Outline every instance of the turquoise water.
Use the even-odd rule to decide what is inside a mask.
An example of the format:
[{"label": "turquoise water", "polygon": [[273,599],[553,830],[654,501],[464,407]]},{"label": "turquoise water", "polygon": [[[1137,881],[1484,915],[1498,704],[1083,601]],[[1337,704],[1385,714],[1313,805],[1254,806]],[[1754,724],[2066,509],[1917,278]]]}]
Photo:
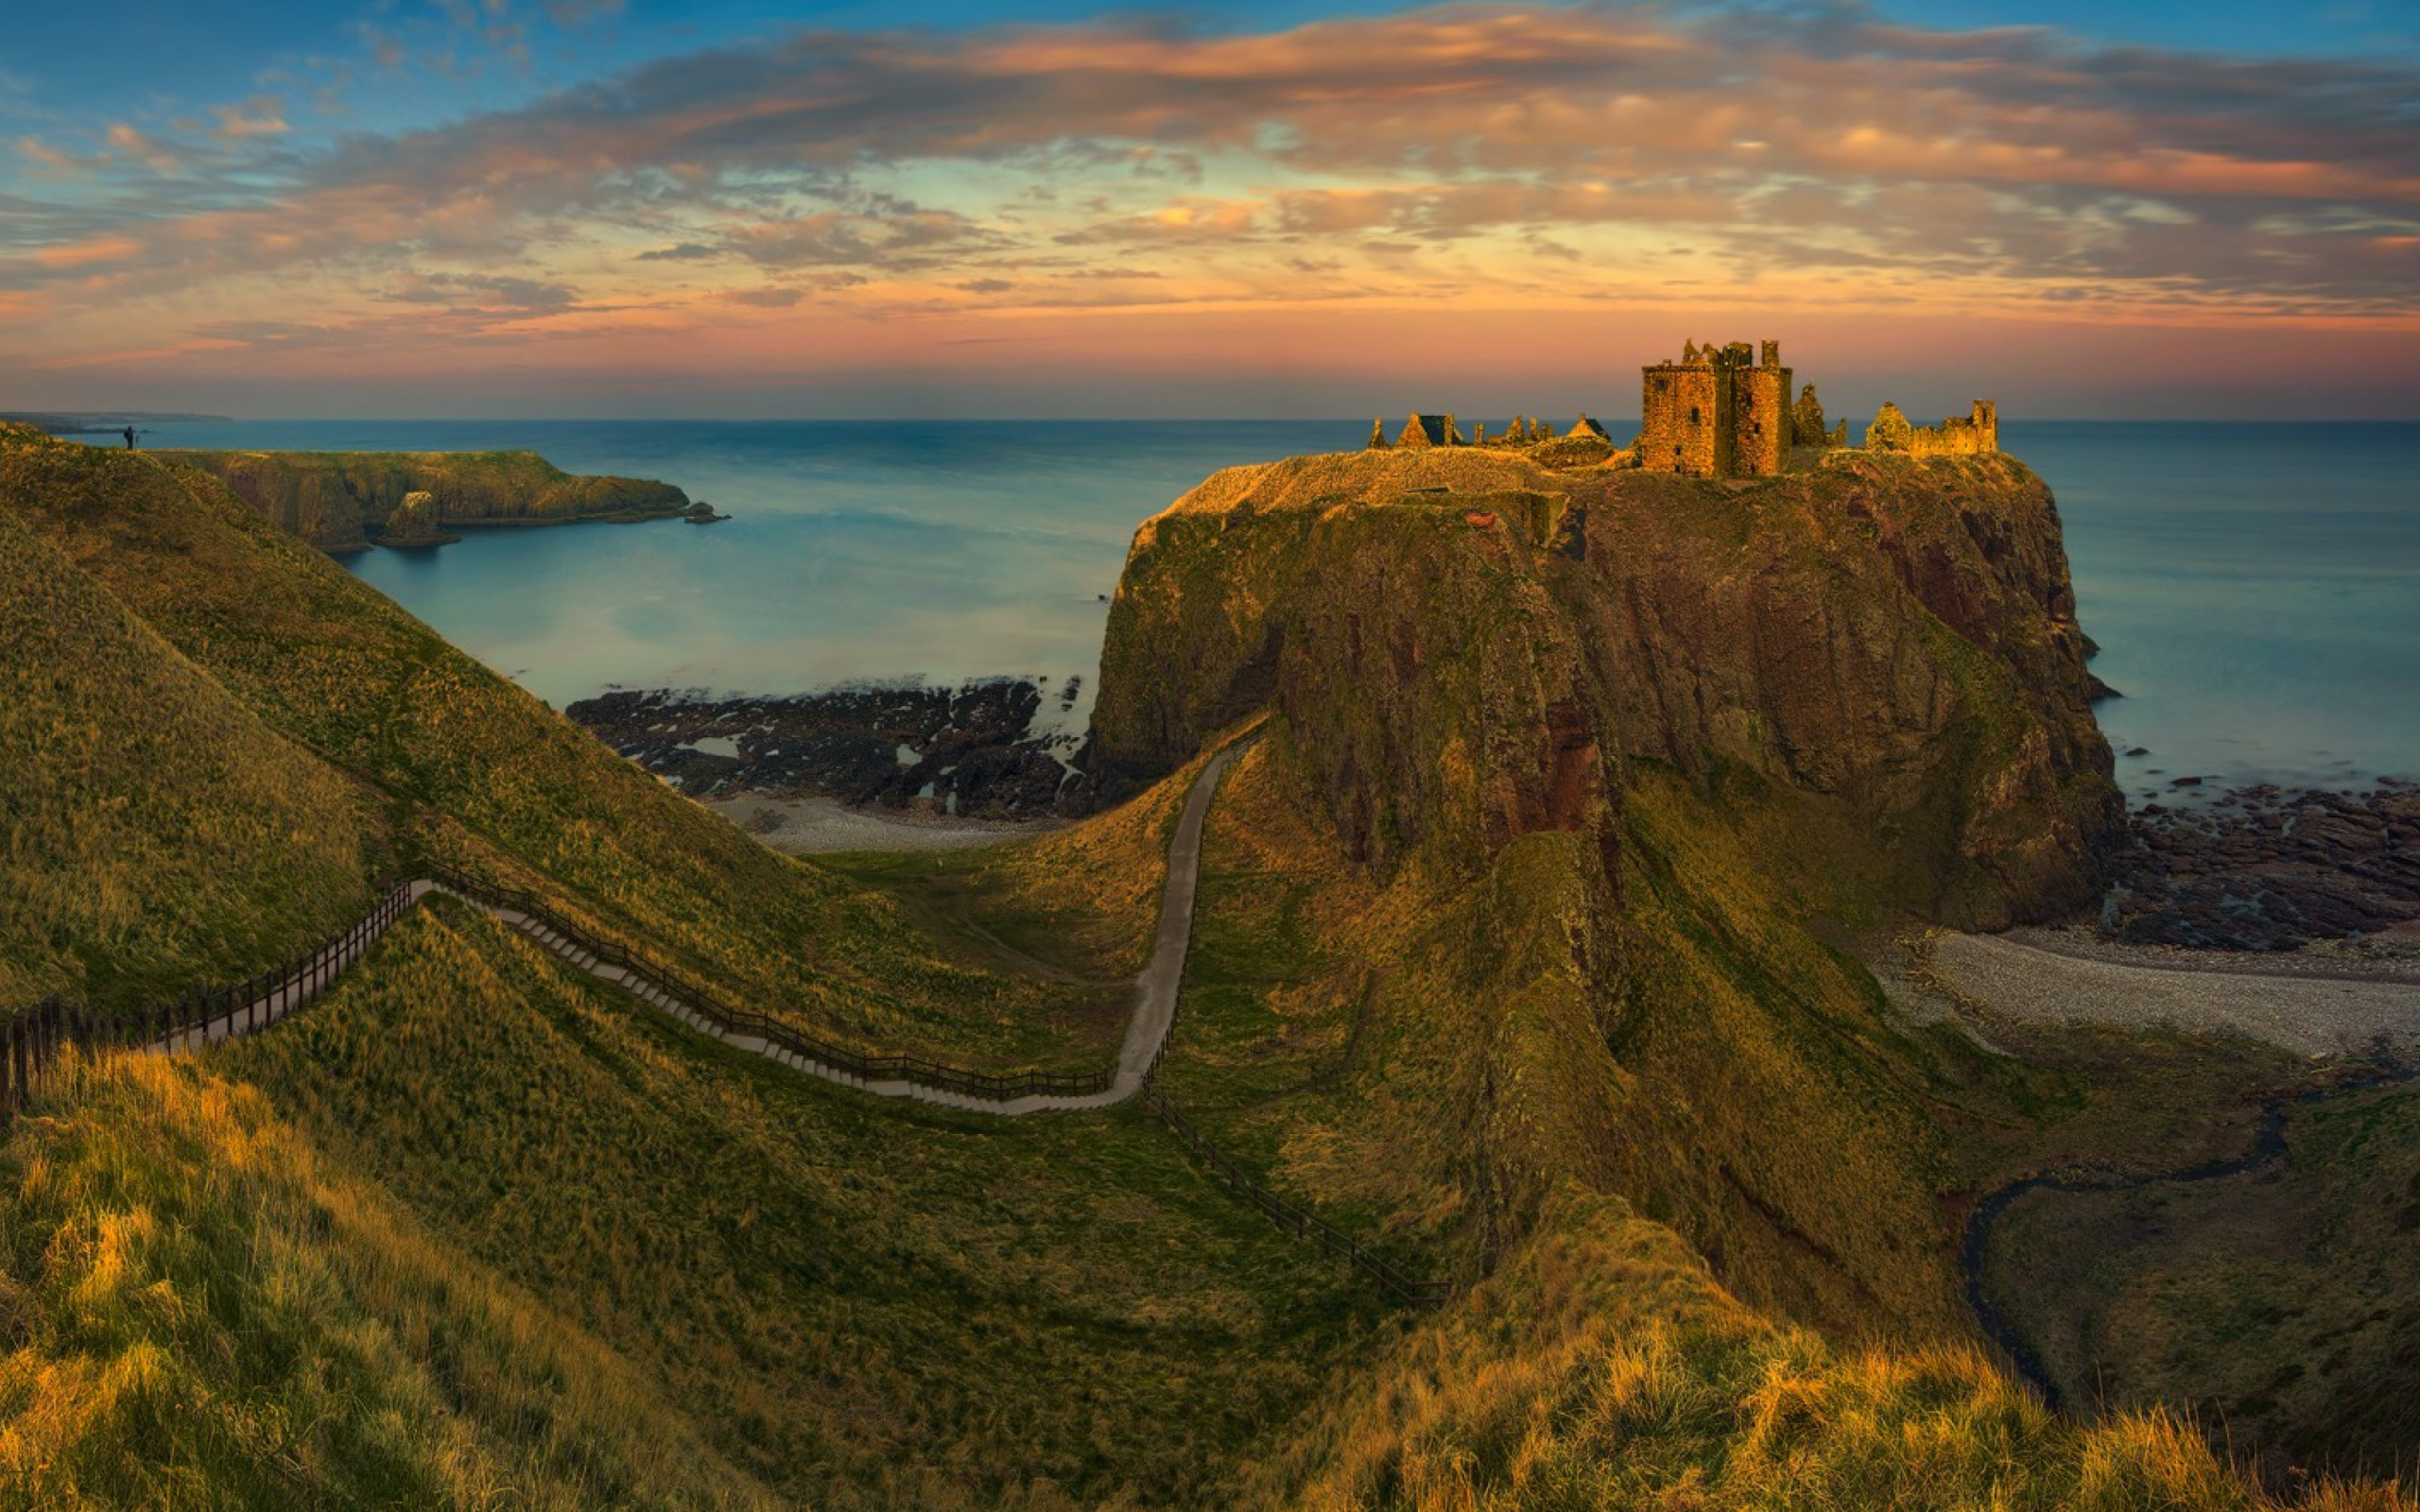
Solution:
[{"label": "turquoise water", "polygon": [[[569,471],[662,477],[735,516],[706,528],[675,522],[477,535],[435,553],[368,552],[352,568],[468,650],[559,705],[613,685],[779,695],[856,680],[1010,675],[1085,679],[1087,706],[1107,605],[1134,525],[1219,466],[1360,445],[1366,421],[1270,422],[844,422],[301,421],[161,427],[146,444],[322,449],[535,449]],[[2270,425],[2009,422],[2002,442],[2045,475],[2061,499],[2083,625],[2105,649],[2095,669],[2127,696],[2099,709],[2120,760],[2120,778],[2138,802],[2181,775],[2353,785],[2380,773],[2420,776],[2420,424]]]}]

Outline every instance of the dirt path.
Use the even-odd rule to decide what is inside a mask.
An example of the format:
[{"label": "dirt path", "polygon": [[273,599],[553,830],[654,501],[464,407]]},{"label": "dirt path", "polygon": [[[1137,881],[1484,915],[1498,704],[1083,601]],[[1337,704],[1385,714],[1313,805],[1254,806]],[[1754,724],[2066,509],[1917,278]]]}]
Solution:
[{"label": "dirt path", "polygon": [[[988,1098],[911,1080],[865,1078],[759,1037],[735,1032],[648,980],[595,954],[530,914],[466,896],[463,900],[524,934],[569,964],[739,1050],[766,1057],[795,1070],[879,1096],[907,1099],[1001,1115],[1104,1108],[1125,1102],[1141,1091],[1163,1051],[1173,1024],[1189,943],[1203,830],[1208,809],[1225,771],[1249,740],[1231,745],[1210,758],[1189,790],[1170,846],[1160,917],[1151,954],[1136,984],[1136,1002],[1106,1090],[1076,1095],[1035,1093],[1006,1100]],[[463,897],[442,882],[423,878],[396,889],[363,922],[309,962],[303,973],[223,1014],[153,1042],[147,1048],[161,1053],[185,1052],[264,1028],[312,1001],[331,987],[411,904],[435,892]]]}]

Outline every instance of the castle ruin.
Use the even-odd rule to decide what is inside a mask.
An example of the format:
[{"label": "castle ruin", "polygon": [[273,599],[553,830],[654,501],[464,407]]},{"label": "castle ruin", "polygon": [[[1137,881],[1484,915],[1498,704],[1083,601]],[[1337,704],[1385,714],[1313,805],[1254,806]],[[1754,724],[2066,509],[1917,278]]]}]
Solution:
[{"label": "castle ruin", "polygon": [[1749,344],[1736,341],[1719,350],[1688,343],[1678,361],[1643,368],[1641,429],[1634,449],[1640,468],[1703,477],[1772,475],[1784,471],[1792,443],[1791,369],[1781,365],[1778,340],[1763,341],[1760,362],[1753,363]]},{"label": "castle ruin", "polygon": [[1968,418],[1948,417],[1939,426],[1914,427],[1892,402],[1885,402],[1865,435],[1865,449],[1879,452],[1897,452],[1918,456],[1974,455],[1998,452],[1996,401],[1975,400]]},{"label": "castle ruin", "polygon": [[[1557,450],[1569,453],[1573,442],[1602,448],[1594,465],[1634,468],[1707,478],[1769,476],[1801,464],[1803,453],[1847,449],[1847,421],[1829,424],[1812,382],[1792,393],[1793,369],[1782,365],[1778,340],[1763,340],[1758,350],[1742,341],[1720,346],[1687,342],[1679,359],[1643,367],[1639,438],[1627,449],[1615,450],[1602,427],[1582,414]],[[1998,451],[1996,401],[1976,400],[1968,417],[1950,417],[1937,426],[1914,427],[1893,403],[1885,402],[1864,436],[1865,450],[1926,457],[1990,455]],[[1489,438],[1483,423],[1466,439],[1452,414],[1412,414],[1391,445],[1397,447],[1475,446],[1527,451],[1554,440],[1553,427],[1519,416],[1500,436]],[[1383,421],[1374,421],[1370,449],[1389,448]]]}]

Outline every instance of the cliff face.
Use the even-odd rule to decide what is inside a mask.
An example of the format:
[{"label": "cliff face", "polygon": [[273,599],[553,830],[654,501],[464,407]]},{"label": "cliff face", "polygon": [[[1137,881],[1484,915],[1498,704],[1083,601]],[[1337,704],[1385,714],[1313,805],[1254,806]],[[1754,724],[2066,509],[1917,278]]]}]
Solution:
[{"label": "cliff face", "polygon": [[1988,928],[2087,903],[2122,810],[2095,725],[2054,506],[2044,486],[2014,459],[1850,458],[1813,472],[1735,482],[1543,469],[1517,457],[1443,450],[1310,457],[1219,472],[1138,531],[1109,624],[1091,760],[1107,795],[1168,767],[1249,710],[1268,705],[1276,717],[1220,804],[1253,895],[1306,901],[1250,928],[1303,932],[1270,1009],[1282,1039],[1351,1045],[1317,1092],[1231,1115],[1203,1089],[1213,1138],[1275,1152],[1270,1173],[1288,1192],[1402,1237],[1431,1273],[1483,1274],[1524,1238],[1564,1183],[1618,1194],[1678,1229],[1726,1282],[1759,1305],[1848,1334],[1954,1335],[1964,1327],[1953,1251],[1935,1211],[1940,1068],[1972,1053],[1961,1043],[1915,1044],[1866,972],[1803,926],[1817,914],[1871,925],[1910,915]]},{"label": "cliff face", "polygon": [[644,519],[683,513],[690,505],[683,490],[655,480],[568,474],[532,452],[458,453],[304,453],[168,451],[152,454],[166,461],[199,467],[222,479],[233,492],[308,542],[333,552],[361,550],[376,540],[410,494],[425,492],[434,504],[433,534],[446,526],[557,524],[591,519]]},{"label": "cliff face", "polygon": [[1747,783],[1787,823],[1778,838],[1803,881],[1853,909],[1859,900],[1963,927],[1997,927],[2084,906],[2097,895],[2100,856],[2122,833],[2122,807],[2096,725],[2054,501],[2014,458],[1849,457],[1811,472],[1721,484],[1637,472],[1549,472],[1513,456],[1382,452],[1304,458],[1219,472],[1139,530],[1111,617],[1092,759],[1109,787],[1165,771],[1243,710],[1271,699],[1321,776],[1335,823],[1357,853],[1386,871],[1415,851],[1444,870],[1468,870],[1515,836],[1539,829],[1604,831],[1634,760],[1656,761],[1701,786]]}]

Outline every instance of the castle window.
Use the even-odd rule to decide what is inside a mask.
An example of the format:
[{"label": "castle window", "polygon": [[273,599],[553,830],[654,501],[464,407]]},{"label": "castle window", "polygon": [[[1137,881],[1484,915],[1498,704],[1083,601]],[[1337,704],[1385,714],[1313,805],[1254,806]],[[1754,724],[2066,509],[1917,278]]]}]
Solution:
[{"label": "castle window", "polygon": [[1701,423],[1701,412],[1699,406],[1692,406],[1689,413],[1689,421],[1692,425]]}]

